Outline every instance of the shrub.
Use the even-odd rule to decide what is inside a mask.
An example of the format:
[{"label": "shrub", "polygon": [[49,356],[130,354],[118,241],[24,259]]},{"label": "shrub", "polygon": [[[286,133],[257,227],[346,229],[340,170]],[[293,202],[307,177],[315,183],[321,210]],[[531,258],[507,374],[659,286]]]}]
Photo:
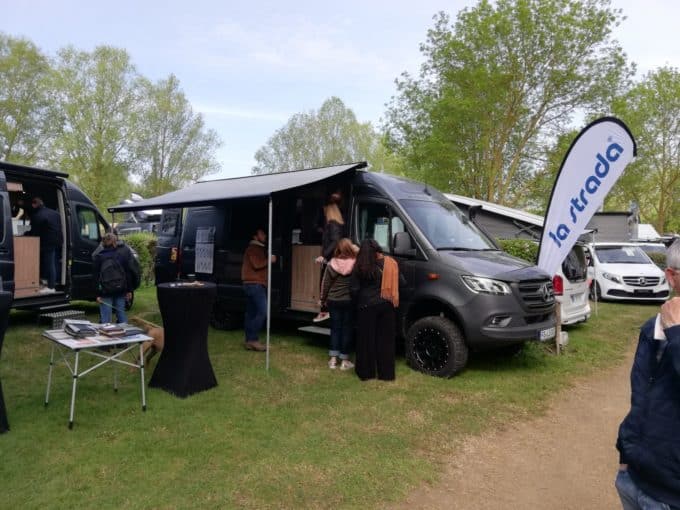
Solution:
[{"label": "shrub", "polygon": [[666,268],[666,253],[652,252],[651,253],[647,253],[647,254],[656,265],[663,270],[664,269]]},{"label": "shrub", "polygon": [[497,241],[502,250],[514,256],[534,264],[536,263],[538,254],[538,244],[534,241],[526,239],[506,239]]},{"label": "shrub", "polygon": [[139,232],[121,236],[123,240],[133,249],[137,252],[141,268],[142,285],[148,285],[154,283],[154,262],[157,239],[154,234],[147,232]]}]

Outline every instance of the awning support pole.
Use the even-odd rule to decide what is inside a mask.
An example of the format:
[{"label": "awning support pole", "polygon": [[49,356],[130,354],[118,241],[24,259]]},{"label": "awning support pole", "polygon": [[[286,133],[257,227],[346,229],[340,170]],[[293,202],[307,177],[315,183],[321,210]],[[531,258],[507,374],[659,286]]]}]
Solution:
[{"label": "awning support pole", "polygon": [[268,232],[267,236],[268,242],[268,260],[267,283],[267,305],[266,328],[266,371],[269,372],[270,358],[270,336],[271,314],[271,285],[272,263],[272,243],[273,245],[272,229],[273,199],[271,193],[269,197],[268,220]]}]

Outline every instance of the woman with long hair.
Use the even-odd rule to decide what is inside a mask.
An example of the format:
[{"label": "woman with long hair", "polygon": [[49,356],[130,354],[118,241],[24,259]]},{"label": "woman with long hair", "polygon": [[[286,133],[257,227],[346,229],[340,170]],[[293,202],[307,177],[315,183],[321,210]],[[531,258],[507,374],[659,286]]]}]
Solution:
[{"label": "woman with long hair", "polygon": [[[343,237],[344,225],[344,221],[339,206],[342,200],[342,196],[340,192],[336,192],[331,194],[326,205],[323,208],[325,222],[322,234],[322,254],[314,261],[322,265],[321,276],[321,282],[325,271],[323,265],[328,263],[333,256],[338,241]],[[319,314],[312,321],[319,322],[328,319],[329,315],[328,311],[322,302]]]},{"label": "woman with long hair", "polygon": [[337,243],[333,256],[327,266],[322,283],[321,302],[326,305],[330,314],[330,330],[331,330],[328,368],[335,369],[338,365],[338,357],[340,361],[340,370],[348,370],[355,367],[349,359],[349,354],[352,346],[353,328],[353,305],[350,294],[349,283],[354,266],[358,249],[348,238],[342,238]]},{"label": "woman with long hair", "polygon": [[384,255],[381,247],[375,240],[368,239],[362,241],[350,282],[350,290],[356,306],[357,339],[356,346],[356,372],[361,381],[377,377],[382,380],[395,380],[395,367],[396,309],[399,305],[399,271],[397,263],[393,258]]}]

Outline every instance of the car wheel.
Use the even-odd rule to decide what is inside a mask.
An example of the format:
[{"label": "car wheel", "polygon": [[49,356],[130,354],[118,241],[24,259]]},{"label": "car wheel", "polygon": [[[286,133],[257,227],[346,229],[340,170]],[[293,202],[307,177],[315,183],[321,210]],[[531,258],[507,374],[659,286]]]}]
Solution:
[{"label": "car wheel", "polygon": [[466,365],[468,357],[468,349],[465,344],[463,335],[458,327],[451,321],[444,317],[432,316],[419,319],[408,330],[405,349],[408,363],[414,369],[430,375],[441,377],[451,377],[459,373]]},{"label": "car wheel", "polygon": [[210,323],[213,328],[220,330],[230,330],[237,329],[240,325],[242,314],[238,314],[231,310],[227,309],[223,301],[217,301],[213,306],[210,319]]},{"label": "car wheel", "polygon": [[594,301],[596,300],[601,302],[602,298],[601,289],[599,285],[596,281],[593,281],[590,288],[590,299]]},{"label": "car wheel", "polygon": [[134,291],[130,293],[130,297],[125,299],[125,305],[124,307],[125,311],[129,311],[132,307],[134,303]]}]

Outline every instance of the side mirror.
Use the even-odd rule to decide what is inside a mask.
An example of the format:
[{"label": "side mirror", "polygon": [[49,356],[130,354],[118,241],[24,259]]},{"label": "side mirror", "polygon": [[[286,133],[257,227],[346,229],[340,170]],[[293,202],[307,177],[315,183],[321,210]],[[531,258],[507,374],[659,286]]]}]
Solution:
[{"label": "side mirror", "polygon": [[394,255],[408,257],[416,257],[416,249],[412,247],[412,240],[410,234],[407,232],[398,232],[394,234],[393,245],[393,251]]}]

